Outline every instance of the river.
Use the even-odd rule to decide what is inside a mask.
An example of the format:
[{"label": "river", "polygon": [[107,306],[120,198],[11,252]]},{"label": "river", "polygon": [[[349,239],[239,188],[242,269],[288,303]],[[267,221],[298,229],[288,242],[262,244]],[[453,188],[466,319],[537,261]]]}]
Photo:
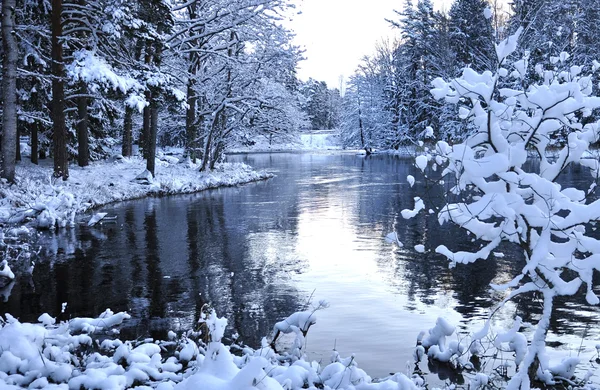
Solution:
[{"label": "river", "polygon": [[[502,247],[498,255],[485,261],[449,269],[447,261],[431,250],[443,242],[453,249],[469,248],[470,241],[457,227],[439,225],[434,214],[405,221],[400,210],[413,207],[413,198],[426,192],[425,203],[438,203],[444,193],[426,188],[409,159],[389,156],[367,156],[338,152],[309,154],[305,153],[252,154],[228,156],[230,161],[242,161],[277,174],[272,180],[231,188],[223,188],[190,195],[145,199],[115,204],[101,210],[117,217],[116,222],[90,228],[82,224],[74,229],[40,235],[38,242],[42,247],[32,276],[20,275],[6,303],[0,303],[0,313],[10,313],[24,321],[35,321],[41,312],[64,318],[96,315],[108,307],[114,311],[127,310],[133,317],[122,328],[123,337],[165,336],[166,331],[192,329],[204,305],[208,303],[229,320],[231,328],[241,341],[257,347],[262,336],[268,334],[275,322],[298,310],[316,305],[321,299],[329,302],[329,308],[317,311],[318,323],[308,332],[307,351],[315,360],[328,360],[333,347],[344,357],[354,353],[359,366],[376,378],[397,371],[406,372],[412,361],[412,353],[419,331],[431,328],[439,315],[458,325],[460,331],[478,330],[491,307],[504,296],[489,289],[489,284],[509,281],[523,266],[520,252]],[[599,310],[577,299],[560,303],[552,322],[548,339],[554,350],[576,355],[581,344],[588,355],[600,338]],[[512,303],[495,315],[495,326],[510,328],[514,314],[534,323],[541,309],[538,303],[529,299]],[[396,230],[404,248],[384,241],[386,234]],[[410,173],[418,179],[412,189],[405,179]],[[413,246],[423,243],[426,253],[418,253]]]}]

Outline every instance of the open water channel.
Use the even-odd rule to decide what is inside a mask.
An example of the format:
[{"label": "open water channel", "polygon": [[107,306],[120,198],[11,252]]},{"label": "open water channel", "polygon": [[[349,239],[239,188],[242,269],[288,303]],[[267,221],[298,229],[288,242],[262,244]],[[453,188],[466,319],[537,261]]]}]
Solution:
[{"label": "open water channel", "polygon": [[[229,161],[241,161],[277,174],[268,181],[188,195],[123,202],[101,210],[117,217],[116,223],[89,228],[83,224],[74,229],[40,236],[41,251],[32,276],[20,276],[6,302],[0,304],[0,314],[10,313],[24,321],[35,321],[43,311],[62,318],[96,315],[110,307],[113,311],[127,310],[132,316],[121,331],[124,337],[164,336],[167,330],[187,330],[195,325],[203,304],[210,303],[220,314],[228,317],[232,331],[238,333],[240,341],[258,347],[261,337],[268,334],[276,321],[325,299],[331,306],[317,313],[318,322],[308,333],[307,350],[311,358],[328,360],[334,346],[343,357],[354,353],[359,366],[375,377],[412,370],[412,354],[419,331],[430,329],[441,315],[464,331],[479,329],[489,310],[502,296],[491,291],[488,284],[506,282],[522,268],[520,252],[502,247],[502,254],[474,264],[449,269],[447,261],[432,250],[442,242],[453,249],[467,249],[471,243],[462,231],[447,225],[440,227],[434,214],[405,221],[400,214],[402,209],[413,208],[413,197],[424,194],[424,184],[418,180],[412,189],[405,180],[408,173],[418,177],[410,159],[388,156],[363,156],[342,152],[313,154],[254,154],[229,156]],[[550,346],[572,357],[583,347],[582,360],[595,356],[595,345],[600,343],[600,311],[580,298],[562,302],[551,322]],[[530,299],[510,304],[495,315],[495,326],[509,328],[515,314],[534,322],[542,311],[538,301]],[[386,234],[396,230],[404,248],[384,241]],[[425,202],[433,202],[442,194],[428,190]],[[426,246],[425,254],[413,250],[418,243]],[[567,180],[575,180],[581,172],[571,171]],[[68,309],[60,314],[64,302]]]}]

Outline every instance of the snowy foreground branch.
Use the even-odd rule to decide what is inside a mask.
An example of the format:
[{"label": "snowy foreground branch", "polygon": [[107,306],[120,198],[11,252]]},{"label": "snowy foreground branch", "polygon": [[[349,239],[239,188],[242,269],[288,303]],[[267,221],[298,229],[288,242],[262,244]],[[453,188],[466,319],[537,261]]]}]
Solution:
[{"label": "snowy foreground branch", "polygon": [[[169,331],[169,340],[122,341],[109,336],[117,334],[113,328],[130,317],[127,313],[114,313],[108,309],[97,318],[79,318],[58,324],[47,314],[40,316],[38,324],[21,323],[8,314],[5,322],[0,322],[0,387],[4,389],[31,388],[75,389],[100,389],[115,390],[129,388],[166,390],[170,389],[239,390],[261,389],[265,390],[318,389],[392,389],[399,390],[420,389],[423,382],[419,376],[409,378],[401,373],[375,384],[366,373],[357,367],[354,357],[342,359],[335,352],[330,363],[323,366],[316,362],[309,362],[297,347],[290,353],[277,353],[270,347],[267,339],[263,339],[263,347],[256,349],[224,344],[223,339],[227,320],[216,316],[214,311],[203,315],[200,321],[201,332],[189,331],[181,336]],[[303,330],[317,321],[313,311],[295,313],[275,326],[276,330],[293,332],[302,337]]]},{"label": "snowy foreground branch", "polygon": [[[583,293],[591,306],[600,303],[592,284],[594,273],[600,270],[600,241],[588,234],[600,217],[600,201],[595,191],[600,172],[599,160],[591,155],[590,145],[599,142],[599,124],[591,114],[600,107],[600,98],[592,95],[592,73],[598,70],[597,62],[590,68],[568,64],[568,53],[553,59],[553,69],[532,66],[539,82],[526,88],[520,87],[530,65],[526,57],[510,64],[509,58],[516,49],[520,31],[496,46],[499,68],[481,73],[465,67],[461,77],[448,81],[439,78],[434,80],[432,94],[437,98],[459,106],[459,117],[470,122],[474,130],[463,143],[454,145],[441,141],[416,159],[416,164],[425,176],[435,175],[439,168],[444,181],[454,184],[444,206],[439,209],[438,218],[440,224],[451,222],[466,230],[478,247],[472,251],[455,251],[443,245],[436,248],[436,252],[448,258],[452,265],[484,260],[503,242],[515,245],[521,249],[526,263],[520,274],[507,284],[493,287],[498,290],[518,289],[512,293],[534,293],[542,297],[543,312],[532,339],[527,343],[524,336],[518,332],[521,325],[517,318],[515,328],[504,337],[517,354],[518,370],[509,383],[508,388],[529,388],[534,379],[553,385],[553,376],[561,374],[568,379],[574,371],[551,372],[545,350],[545,342],[555,298]],[[561,175],[574,164],[583,167],[585,186],[561,185],[565,180]],[[403,217],[412,217],[427,208],[419,198],[414,210],[403,210]],[[489,332],[489,319],[483,331],[474,336],[479,341]],[[430,355],[436,357],[444,351],[430,350]]]}]

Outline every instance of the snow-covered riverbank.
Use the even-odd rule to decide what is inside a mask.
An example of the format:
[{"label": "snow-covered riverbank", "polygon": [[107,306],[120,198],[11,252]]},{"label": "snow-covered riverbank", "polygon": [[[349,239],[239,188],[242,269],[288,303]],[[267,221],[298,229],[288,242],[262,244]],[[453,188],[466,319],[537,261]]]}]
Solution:
[{"label": "snow-covered riverbank", "polygon": [[208,172],[199,172],[199,166],[190,162],[179,163],[177,157],[161,155],[157,162],[157,178],[144,177],[145,162],[141,157],[119,158],[97,162],[85,168],[71,166],[68,182],[52,178],[51,160],[39,166],[25,161],[17,166],[17,185],[0,184],[0,224],[19,224],[30,222],[36,227],[41,228],[68,226],[74,224],[75,216],[94,208],[114,202],[159,195],[191,193],[223,186],[232,186],[265,179],[273,176],[269,173],[255,171],[247,165],[226,163],[218,165],[215,170]]}]

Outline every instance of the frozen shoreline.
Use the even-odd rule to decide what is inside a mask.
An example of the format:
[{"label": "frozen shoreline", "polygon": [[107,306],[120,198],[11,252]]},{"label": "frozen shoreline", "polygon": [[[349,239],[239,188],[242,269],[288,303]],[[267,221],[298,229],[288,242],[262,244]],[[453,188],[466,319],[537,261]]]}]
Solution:
[{"label": "frozen shoreline", "polygon": [[105,205],[116,202],[154,196],[192,193],[214,188],[238,185],[270,178],[274,175],[264,171],[256,171],[244,163],[228,163],[218,164],[215,170],[208,172],[199,172],[199,165],[188,162],[179,163],[179,159],[173,156],[161,155],[157,160],[157,173],[155,178],[135,180],[145,172],[145,161],[140,157],[121,158],[96,162],[87,167],[70,166],[70,176],[67,181],[57,180],[52,177],[51,159],[38,166],[26,161],[19,163],[17,167],[17,185],[0,184],[0,224],[28,224],[38,228],[64,227],[73,225],[75,216]]}]

